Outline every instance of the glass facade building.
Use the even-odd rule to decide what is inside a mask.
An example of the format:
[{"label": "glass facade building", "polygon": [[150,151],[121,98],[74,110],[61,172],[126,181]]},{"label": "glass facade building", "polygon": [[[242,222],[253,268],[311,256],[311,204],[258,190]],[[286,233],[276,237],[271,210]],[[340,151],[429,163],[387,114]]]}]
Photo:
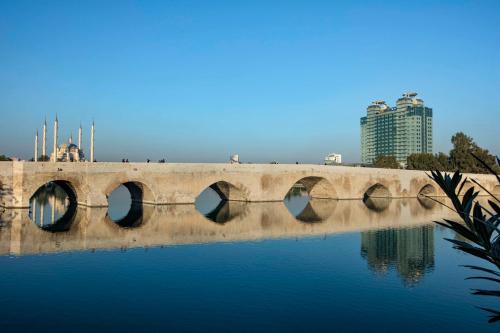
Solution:
[{"label": "glass facade building", "polygon": [[391,107],[387,105],[385,101],[374,101],[367,109],[367,116],[360,118],[361,136],[361,157],[362,163],[368,164],[372,164],[375,158],[379,156],[394,156],[400,164],[406,164],[407,157],[414,153],[433,153],[432,130],[432,109],[424,106],[424,101],[416,97],[417,93],[406,93],[396,101],[396,107]]}]

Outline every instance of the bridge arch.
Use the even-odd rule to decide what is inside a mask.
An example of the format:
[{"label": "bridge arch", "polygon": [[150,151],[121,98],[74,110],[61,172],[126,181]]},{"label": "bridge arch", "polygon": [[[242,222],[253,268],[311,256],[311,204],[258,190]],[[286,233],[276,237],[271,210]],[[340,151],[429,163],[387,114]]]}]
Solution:
[{"label": "bridge arch", "polygon": [[437,195],[437,192],[436,187],[431,184],[426,184],[420,189],[417,196],[419,197],[423,197],[430,196],[432,197]]},{"label": "bridge arch", "polygon": [[52,232],[63,232],[69,230],[75,218],[77,210],[77,191],[69,181],[65,180],[53,180],[41,185],[40,185],[29,199],[29,218],[34,223],[42,230]]},{"label": "bridge arch", "polygon": [[376,183],[368,188],[364,193],[363,196],[364,199],[373,198],[392,198],[392,195],[388,188],[384,185],[380,183]]},{"label": "bridge arch", "polygon": [[55,180],[50,180],[36,184],[30,191],[31,192],[30,199],[34,197],[38,192],[42,190],[46,187],[54,184],[62,188],[68,197],[70,202],[77,203],[79,198],[77,189],[70,180],[62,179],[53,179]]},{"label": "bridge arch", "polygon": [[[144,223],[144,204],[152,204],[156,203],[155,196],[150,188],[150,187],[139,181],[133,180],[134,181],[119,182],[113,183],[106,191],[106,197],[108,204],[108,208],[106,216],[106,220],[122,228],[134,228],[138,227]],[[129,196],[127,197],[127,191]]]},{"label": "bridge arch", "polygon": [[308,194],[311,198],[322,199],[332,199],[337,197],[337,194],[333,186],[330,181],[323,177],[313,176],[309,176],[298,179],[291,185],[286,195],[291,191],[298,186],[303,187]]},{"label": "bridge arch", "polygon": [[107,200],[113,191],[114,191],[122,185],[129,191],[131,198],[132,202],[140,203],[144,203],[155,204],[156,202],[156,197],[152,190],[150,186],[146,185],[143,181],[131,180],[129,181],[119,182],[115,182],[106,189],[105,194]]},{"label": "bridge arch", "polygon": [[[462,187],[462,191],[461,189],[460,195],[464,195],[469,189],[474,187],[474,186],[473,182],[466,178],[467,179],[463,180]],[[461,185],[458,186],[458,187],[459,188]]]},{"label": "bridge arch", "polygon": [[245,188],[241,186],[237,186],[231,183],[226,181],[221,180],[213,183],[203,188],[203,190],[196,196],[197,200],[203,192],[208,188],[209,188],[216,192],[222,201],[248,201],[248,192]]}]

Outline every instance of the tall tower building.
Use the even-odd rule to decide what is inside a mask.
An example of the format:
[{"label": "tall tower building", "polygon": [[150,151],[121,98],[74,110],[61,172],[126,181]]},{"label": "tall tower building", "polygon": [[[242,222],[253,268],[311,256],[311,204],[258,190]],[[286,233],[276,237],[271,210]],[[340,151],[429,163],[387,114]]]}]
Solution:
[{"label": "tall tower building", "polygon": [[45,159],[47,155],[46,146],[46,142],[47,142],[46,138],[47,130],[47,124],[45,119],[42,132],[42,157]]},{"label": "tall tower building", "polygon": [[90,162],[93,163],[94,161],[94,142],[95,126],[93,121],[91,128],[91,135],[90,152]]},{"label": "tall tower building", "polygon": [[37,162],[38,162],[38,129],[36,132],[35,139],[34,156],[34,161]]},{"label": "tall tower building", "polygon": [[362,163],[371,164],[379,156],[394,156],[400,164],[405,164],[408,156],[415,153],[433,153],[432,130],[432,109],[424,106],[424,101],[416,97],[417,93],[406,93],[396,101],[396,107],[391,107],[387,105],[385,101],[374,101],[367,109],[367,116],[360,118],[361,136],[361,155]]},{"label": "tall tower building", "polygon": [[53,158],[52,162],[57,162],[58,160],[58,156],[57,152],[58,148],[58,121],[57,114],[54,122],[53,135]]},{"label": "tall tower building", "polygon": [[82,126],[80,123],[80,126],[78,130],[78,149],[82,150]]}]

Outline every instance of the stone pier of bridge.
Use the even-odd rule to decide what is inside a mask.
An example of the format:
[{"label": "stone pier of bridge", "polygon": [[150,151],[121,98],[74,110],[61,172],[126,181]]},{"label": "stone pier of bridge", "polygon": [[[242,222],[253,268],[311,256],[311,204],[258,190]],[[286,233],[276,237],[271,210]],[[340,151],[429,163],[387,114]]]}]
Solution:
[{"label": "stone pier of bridge", "polygon": [[[133,200],[147,204],[163,205],[168,204],[192,204],[205,189],[212,188],[225,200],[234,201],[259,202],[282,201],[290,189],[297,183],[302,184],[313,198],[326,199],[362,199],[368,197],[406,198],[417,197],[422,193],[433,196],[444,196],[423,171],[419,171],[301,164],[226,164],[204,163],[116,163],[12,162],[0,162],[0,206],[11,208],[27,208],[34,193],[44,185],[51,182],[58,183],[68,194],[69,198],[80,205],[91,207],[108,207],[108,195],[122,184],[129,189]],[[471,174],[465,176],[477,180],[489,191],[498,193],[500,189],[494,176]],[[465,188],[475,185],[470,181],[465,186]],[[487,193],[475,186],[483,194]]]}]

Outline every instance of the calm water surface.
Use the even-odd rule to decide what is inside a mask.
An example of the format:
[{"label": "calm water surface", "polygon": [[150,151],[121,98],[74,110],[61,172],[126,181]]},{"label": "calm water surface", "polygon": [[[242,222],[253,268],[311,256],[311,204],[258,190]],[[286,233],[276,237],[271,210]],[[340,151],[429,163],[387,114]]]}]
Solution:
[{"label": "calm water surface", "polygon": [[425,332],[466,331],[483,332],[498,331],[499,325],[487,324],[486,314],[474,306],[498,307],[494,300],[470,295],[469,288],[488,286],[484,282],[463,280],[471,273],[458,265],[480,263],[475,259],[453,250],[443,237],[456,237],[450,232],[434,225],[430,221],[453,215],[440,205],[416,200],[372,200],[365,203],[360,201],[311,200],[297,188],[283,203],[221,203],[214,191],[207,191],[194,205],[144,206],[132,203],[126,188],[121,188],[111,195],[109,209],[74,207],[58,187],[46,187],[33,198],[30,210],[5,210],[0,216],[0,306],[0,327],[2,332],[39,332],[140,331],[320,331]]}]

